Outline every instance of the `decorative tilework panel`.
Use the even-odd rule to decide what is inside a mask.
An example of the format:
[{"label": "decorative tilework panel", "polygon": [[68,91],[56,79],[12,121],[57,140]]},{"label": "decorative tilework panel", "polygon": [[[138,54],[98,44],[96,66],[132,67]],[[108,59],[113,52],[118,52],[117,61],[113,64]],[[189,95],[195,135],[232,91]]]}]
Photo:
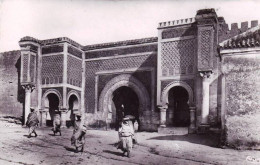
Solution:
[{"label": "decorative tilework panel", "polygon": [[210,61],[211,55],[210,57],[211,51],[211,31],[209,30],[204,30],[200,32],[200,45],[199,62],[199,67],[202,68],[209,68],[210,66]]},{"label": "decorative tilework panel", "polygon": [[95,73],[101,71],[105,71],[121,69],[133,68],[144,67],[152,67],[155,69],[157,65],[157,62],[156,55],[141,55],[143,56],[128,57],[122,58],[110,59],[94,61],[87,61],[86,64],[86,72],[85,79],[86,77],[85,97],[85,101],[87,105],[84,107],[88,107],[87,111],[91,113],[92,112],[94,112],[95,104]]},{"label": "decorative tilework panel", "polygon": [[35,76],[36,62],[36,56],[32,55],[30,57],[30,76],[31,82],[35,82]]},{"label": "decorative tilework panel", "polygon": [[55,84],[62,83],[63,71],[63,55],[54,55],[52,56],[43,56],[42,59],[42,83],[45,84]]},{"label": "decorative tilework panel", "polygon": [[28,69],[29,58],[29,55],[28,54],[24,54],[23,57],[23,82],[27,82],[27,77],[29,67]]},{"label": "decorative tilework panel", "polygon": [[75,86],[81,87],[82,75],[82,61],[80,60],[75,58],[68,55],[68,68],[67,72],[68,72],[67,78],[67,83]]},{"label": "decorative tilework panel", "polygon": [[193,39],[188,39],[186,40],[180,40],[162,43],[162,57],[161,55],[162,61],[161,66],[163,76],[170,76],[184,74],[190,74],[194,72],[193,68],[194,64],[195,48],[195,40]]}]

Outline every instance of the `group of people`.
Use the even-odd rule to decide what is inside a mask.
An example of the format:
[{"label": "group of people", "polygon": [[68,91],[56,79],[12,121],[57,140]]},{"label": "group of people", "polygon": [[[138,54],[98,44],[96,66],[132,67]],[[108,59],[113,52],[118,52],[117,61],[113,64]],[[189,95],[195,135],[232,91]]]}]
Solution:
[{"label": "group of people", "polygon": [[[117,144],[117,148],[122,150],[124,155],[125,155],[126,152],[128,157],[129,157],[133,147],[133,144],[137,144],[137,138],[138,124],[137,120],[131,119],[127,116],[122,119],[122,120],[119,124],[120,126],[118,132],[119,137],[119,141]],[[86,125],[81,122],[81,117],[78,113],[78,115],[76,115],[76,120],[74,123],[74,127],[73,134],[71,138],[71,145],[74,145],[76,148],[76,152],[83,152],[84,148],[85,140],[85,135],[87,131]],[[37,137],[36,128],[38,126],[39,122],[37,115],[34,108],[32,106],[31,108],[31,112],[28,116],[28,118],[26,124],[29,128],[29,133],[28,138],[32,137],[32,133],[33,134]],[[61,118],[58,110],[56,110],[55,113],[53,122],[53,126],[52,130],[54,134],[59,133],[61,137]]]},{"label": "group of people", "polygon": [[[76,115],[76,120],[74,123],[74,127],[73,134],[71,138],[71,144],[75,146],[76,148],[76,152],[80,151],[83,152],[84,148],[85,139],[85,135],[87,130],[86,126],[81,121],[81,115],[79,114]],[[37,138],[36,127],[38,126],[39,122],[39,120],[34,108],[32,107],[31,106],[31,111],[29,114],[27,119],[26,126],[29,127],[29,133],[28,138],[31,138],[33,133]],[[60,114],[58,110],[55,110],[54,118],[53,122],[53,126],[52,130],[54,134],[59,133],[61,137],[61,119]]]}]

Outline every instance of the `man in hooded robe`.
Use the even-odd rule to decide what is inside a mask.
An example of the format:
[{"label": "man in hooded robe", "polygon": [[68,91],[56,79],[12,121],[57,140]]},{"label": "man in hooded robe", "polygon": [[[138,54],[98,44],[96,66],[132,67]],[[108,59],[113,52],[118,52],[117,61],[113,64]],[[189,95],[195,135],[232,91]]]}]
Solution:
[{"label": "man in hooded robe", "polygon": [[35,137],[37,137],[36,128],[38,126],[39,120],[36,112],[35,111],[35,110],[32,106],[30,109],[31,111],[28,116],[26,124],[26,126],[30,127],[29,128],[29,133],[28,138],[30,138],[32,133],[36,134],[35,135]]}]

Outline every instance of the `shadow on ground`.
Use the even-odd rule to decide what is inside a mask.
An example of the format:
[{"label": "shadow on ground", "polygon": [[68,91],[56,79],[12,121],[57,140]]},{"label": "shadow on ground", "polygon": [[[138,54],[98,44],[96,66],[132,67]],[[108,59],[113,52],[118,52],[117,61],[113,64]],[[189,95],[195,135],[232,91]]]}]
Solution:
[{"label": "shadow on ground", "polygon": [[120,156],[124,156],[122,152],[118,152],[107,150],[103,150],[103,152],[115,155]]},{"label": "shadow on ground", "polygon": [[188,134],[186,135],[171,135],[159,136],[148,139],[149,140],[169,140],[182,141],[186,141],[191,143],[204,145],[214,147],[218,147],[219,143],[220,135],[216,134],[201,135],[197,134]]},{"label": "shadow on ground", "polygon": [[64,146],[64,148],[68,151],[72,152],[77,153],[75,148],[70,147],[68,146]]}]

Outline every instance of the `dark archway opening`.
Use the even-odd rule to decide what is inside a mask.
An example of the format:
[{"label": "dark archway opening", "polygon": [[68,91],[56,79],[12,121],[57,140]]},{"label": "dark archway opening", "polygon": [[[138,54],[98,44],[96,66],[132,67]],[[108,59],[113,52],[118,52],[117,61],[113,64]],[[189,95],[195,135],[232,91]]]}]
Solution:
[{"label": "dark archway opening", "polygon": [[113,97],[112,99],[113,103],[112,119],[111,128],[116,128],[114,129],[118,130],[119,124],[124,116],[129,115],[134,116],[139,122],[139,100],[137,94],[129,87],[124,86],[119,88],[113,92]]},{"label": "dark archway opening", "polygon": [[190,124],[190,116],[189,107],[188,103],[189,97],[187,90],[185,88],[178,86],[171,88],[169,92],[168,99],[169,103],[168,108],[168,113],[167,117],[168,121],[167,124],[176,127],[188,127]]},{"label": "dark archway opening", "polygon": [[49,103],[49,108],[50,120],[47,120],[46,124],[48,125],[46,126],[53,126],[53,121],[55,113],[55,110],[59,110],[59,99],[57,95],[53,93],[49,94],[47,96]]},{"label": "dark archway opening", "polygon": [[75,95],[71,95],[69,98],[69,102],[68,102],[70,114],[69,118],[71,119],[68,121],[66,121],[66,125],[69,126],[67,127],[74,126],[75,118],[75,113],[78,113],[79,109],[78,104],[78,99]]}]

